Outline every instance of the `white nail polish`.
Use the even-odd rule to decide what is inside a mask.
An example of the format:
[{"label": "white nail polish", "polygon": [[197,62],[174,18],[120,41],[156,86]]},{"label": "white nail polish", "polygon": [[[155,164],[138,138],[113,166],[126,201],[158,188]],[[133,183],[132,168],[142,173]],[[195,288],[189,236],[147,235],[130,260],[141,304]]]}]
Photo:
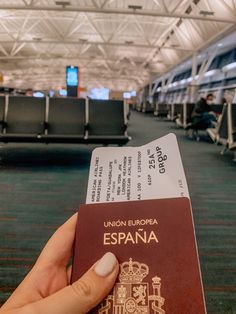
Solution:
[{"label": "white nail polish", "polygon": [[109,252],[108,252],[98,261],[94,269],[95,273],[99,276],[104,277],[108,276],[113,270],[117,262],[116,256],[113,253]]}]

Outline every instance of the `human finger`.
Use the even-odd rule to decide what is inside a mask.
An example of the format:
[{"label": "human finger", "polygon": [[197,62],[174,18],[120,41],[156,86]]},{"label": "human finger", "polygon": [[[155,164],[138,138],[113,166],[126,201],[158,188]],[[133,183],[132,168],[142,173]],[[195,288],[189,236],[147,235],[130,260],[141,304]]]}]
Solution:
[{"label": "human finger", "polygon": [[119,264],[114,254],[110,253],[106,253],[100,260],[83,275],[80,279],[69,286],[48,297],[26,307],[25,310],[33,313],[42,314],[46,313],[55,314],[79,314],[86,313],[89,311],[102,301],[111,290],[114,284],[119,271]]}]

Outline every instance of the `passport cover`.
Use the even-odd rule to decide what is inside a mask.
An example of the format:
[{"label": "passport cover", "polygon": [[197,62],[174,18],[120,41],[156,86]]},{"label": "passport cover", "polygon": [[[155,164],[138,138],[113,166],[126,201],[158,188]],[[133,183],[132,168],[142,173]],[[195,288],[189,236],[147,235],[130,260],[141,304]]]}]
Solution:
[{"label": "passport cover", "polygon": [[127,313],[136,314],[147,314],[151,313],[168,314],[199,314],[206,313],[196,242],[190,202],[188,198],[165,199],[121,202],[90,204],[82,205],[79,210],[74,249],[74,255],[72,273],[72,283],[79,278],[99,259],[109,250],[117,256],[120,266],[120,272],[115,285],[113,289],[102,303],[89,313],[108,314],[112,313],[121,314]]}]

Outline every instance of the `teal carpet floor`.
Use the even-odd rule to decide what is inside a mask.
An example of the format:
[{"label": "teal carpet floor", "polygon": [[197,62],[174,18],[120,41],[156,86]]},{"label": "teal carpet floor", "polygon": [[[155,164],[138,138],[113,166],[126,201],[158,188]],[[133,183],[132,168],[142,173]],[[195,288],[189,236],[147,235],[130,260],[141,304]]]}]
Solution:
[{"label": "teal carpet floor", "polygon": [[[40,251],[55,229],[74,213],[81,203],[85,202],[90,159],[94,146],[76,145],[9,144],[0,146],[0,304],[5,301],[33,265]],[[184,131],[175,127],[174,123],[161,120],[150,115],[132,112],[129,128],[129,133],[133,138],[128,145],[133,146],[139,146],[170,132],[174,132],[178,138],[191,197],[205,293],[208,314],[236,314],[236,163],[232,162],[233,154],[229,152],[223,156],[219,154],[222,148],[204,141],[196,142],[185,137]]]}]

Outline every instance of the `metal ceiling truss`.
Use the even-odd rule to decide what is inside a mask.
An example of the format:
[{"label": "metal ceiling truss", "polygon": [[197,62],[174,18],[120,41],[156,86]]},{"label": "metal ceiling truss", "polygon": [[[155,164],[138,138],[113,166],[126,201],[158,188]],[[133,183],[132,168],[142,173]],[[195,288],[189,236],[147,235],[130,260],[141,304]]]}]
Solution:
[{"label": "metal ceiling truss", "polygon": [[[146,0],[142,2],[142,9],[136,8],[128,8],[129,3],[124,0],[122,4],[117,0],[90,0],[88,6],[84,6],[71,0],[71,5],[47,5],[41,0],[21,0],[18,5],[10,5],[8,1],[3,0],[0,6],[0,66],[11,79],[15,76],[20,85],[26,84],[21,80],[30,79],[37,86],[47,84],[49,77],[52,84],[65,83],[65,70],[58,72],[58,68],[64,67],[70,63],[81,66],[81,85],[90,84],[93,79],[95,84],[104,84],[116,86],[118,89],[129,88],[137,89],[159,76],[150,92],[156,91],[154,87],[162,80],[164,74],[182,61],[194,54],[196,55],[204,44],[213,40],[217,35],[216,33],[222,34],[231,27],[236,25],[236,0],[200,0],[199,2],[191,0],[176,0],[169,3],[165,0]],[[34,68],[31,76],[23,71],[27,63]],[[215,12],[211,15],[206,13],[200,14],[200,12]],[[44,69],[51,68],[50,72],[41,70]],[[209,58],[205,66],[210,62]],[[40,82],[36,83],[40,78]]]},{"label": "metal ceiling truss", "polygon": [[[194,15],[184,14],[173,12],[165,12],[142,10],[118,9],[112,9],[103,7],[103,8],[96,6],[93,7],[73,6],[60,7],[56,6],[46,6],[30,5],[26,6],[18,5],[19,6],[13,5],[1,5],[0,10],[7,10],[28,11],[26,10],[35,11],[41,11],[64,12],[79,12],[88,13],[105,14],[112,15],[112,14],[116,15],[120,14],[121,15],[142,16],[155,17],[172,18],[176,18],[197,20],[214,22],[219,22],[232,24],[236,24],[236,19],[231,17],[229,18],[223,18],[219,15],[220,16],[207,16],[198,14]],[[221,0],[214,0],[219,1]]]},{"label": "metal ceiling truss", "polygon": [[[194,48],[182,47],[163,46],[163,47],[157,45],[149,44],[128,44],[124,42],[114,42],[100,41],[92,42],[86,41],[85,43],[90,45],[94,45],[97,46],[97,45],[109,47],[118,47],[116,46],[124,47],[128,47],[128,49],[137,48],[153,49],[172,50],[183,51],[194,52],[195,50]],[[22,44],[22,43],[27,44],[31,44],[33,43],[39,45],[43,44],[68,45],[83,45],[83,41],[68,40],[61,37],[56,40],[44,40],[40,41],[32,40],[3,40],[2,39],[1,44],[9,44],[17,42],[17,43]]]}]

